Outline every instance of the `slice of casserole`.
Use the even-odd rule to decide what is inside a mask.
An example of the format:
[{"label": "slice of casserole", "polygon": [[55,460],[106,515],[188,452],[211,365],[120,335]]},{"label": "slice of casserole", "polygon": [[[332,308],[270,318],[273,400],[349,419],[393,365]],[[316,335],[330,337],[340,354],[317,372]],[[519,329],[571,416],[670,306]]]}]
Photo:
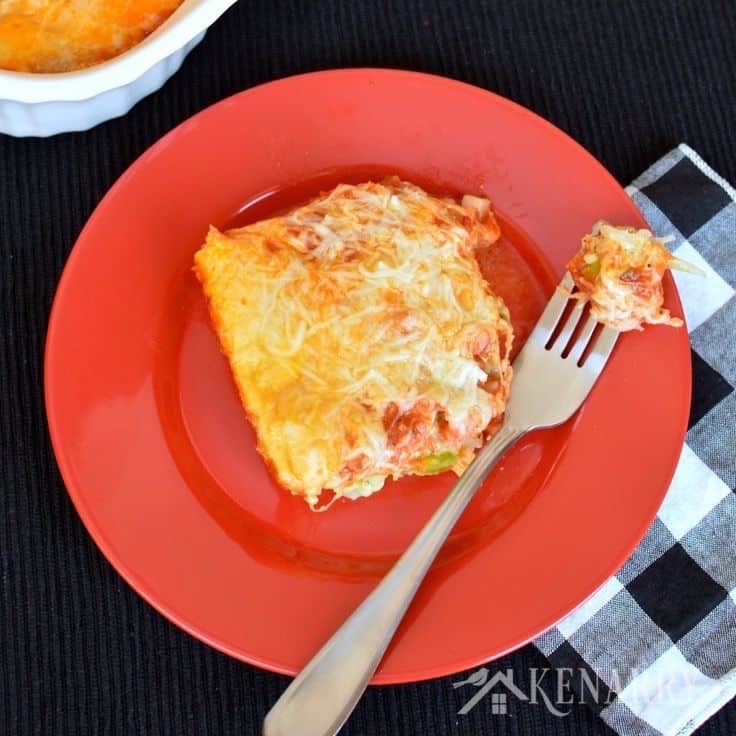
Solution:
[{"label": "slice of casserole", "polygon": [[388,476],[437,473],[451,468],[460,474],[473,457],[491,423],[503,413],[509,392],[512,331],[508,311],[481,276],[473,249],[496,241],[500,232],[487,200],[467,196],[462,204],[431,196],[416,186],[392,177],[381,183],[342,185],[285,215],[224,233],[212,228],[195,258],[195,270],[208,299],[212,319],[231,368],[246,411],[257,432],[259,450],[281,484],[315,508],[323,489],[331,489],[336,496],[362,497],[380,489]]}]

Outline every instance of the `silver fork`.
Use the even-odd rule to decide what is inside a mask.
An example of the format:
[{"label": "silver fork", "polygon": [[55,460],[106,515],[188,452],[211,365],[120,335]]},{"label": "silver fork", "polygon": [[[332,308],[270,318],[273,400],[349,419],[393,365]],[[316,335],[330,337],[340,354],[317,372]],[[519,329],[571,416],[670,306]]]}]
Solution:
[{"label": "silver fork", "polygon": [[[267,715],[263,727],[263,736],[330,736],[337,733],[360,699],[417,590],[445,540],[476,491],[500,458],[518,439],[530,430],[555,426],[568,420],[583,403],[607,362],[619,333],[606,327],[595,338],[585,360],[580,363],[598,323],[590,317],[582,321],[584,304],[580,299],[563,320],[573,284],[571,276],[566,274],[514,363],[515,376],[503,426],[486,444],[412,543],[381,582],[328,641],[293,681]],[[552,344],[548,344],[557,329],[557,334]]]}]

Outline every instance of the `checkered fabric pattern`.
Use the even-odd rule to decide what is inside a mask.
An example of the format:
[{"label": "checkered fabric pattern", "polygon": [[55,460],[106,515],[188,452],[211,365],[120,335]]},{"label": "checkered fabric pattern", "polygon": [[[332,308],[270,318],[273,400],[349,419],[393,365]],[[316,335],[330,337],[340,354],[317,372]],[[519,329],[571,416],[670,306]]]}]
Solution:
[{"label": "checkered fabric pattern", "polygon": [[692,349],[693,393],[688,434],[672,484],[651,528],[626,565],[585,603],[535,642],[554,667],[586,672],[598,688],[597,698],[582,676],[569,679],[576,696],[596,710],[607,724],[623,736],[688,735],[736,694],[736,410],[736,191],[683,143],[647,170],[626,189],[656,234],[674,234],[673,252],[704,270],[704,278],[674,274],[685,311]]}]

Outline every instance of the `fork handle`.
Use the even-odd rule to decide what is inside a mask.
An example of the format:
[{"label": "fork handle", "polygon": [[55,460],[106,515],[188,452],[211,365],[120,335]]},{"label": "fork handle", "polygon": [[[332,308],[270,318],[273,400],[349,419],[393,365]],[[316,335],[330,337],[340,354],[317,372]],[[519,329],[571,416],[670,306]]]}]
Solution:
[{"label": "fork handle", "polygon": [[442,545],[476,491],[504,452],[522,435],[523,431],[504,425],[488,442],[456,483],[444,501],[386,576],[319,651],[293,681],[269,712],[264,722],[263,736],[331,736],[337,733],[360,699],[417,590]]}]

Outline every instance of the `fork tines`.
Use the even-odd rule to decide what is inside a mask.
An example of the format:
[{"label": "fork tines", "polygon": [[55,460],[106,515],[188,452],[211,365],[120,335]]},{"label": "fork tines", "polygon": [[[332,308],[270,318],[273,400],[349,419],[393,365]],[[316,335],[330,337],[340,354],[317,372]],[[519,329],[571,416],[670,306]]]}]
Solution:
[{"label": "fork tines", "polygon": [[552,351],[570,362],[581,365],[591,358],[604,363],[614,346],[619,332],[596,321],[589,313],[586,299],[576,298],[575,285],[571,276],[567,271],[544,311],[530,337],[543,342],[546,350]]}]

